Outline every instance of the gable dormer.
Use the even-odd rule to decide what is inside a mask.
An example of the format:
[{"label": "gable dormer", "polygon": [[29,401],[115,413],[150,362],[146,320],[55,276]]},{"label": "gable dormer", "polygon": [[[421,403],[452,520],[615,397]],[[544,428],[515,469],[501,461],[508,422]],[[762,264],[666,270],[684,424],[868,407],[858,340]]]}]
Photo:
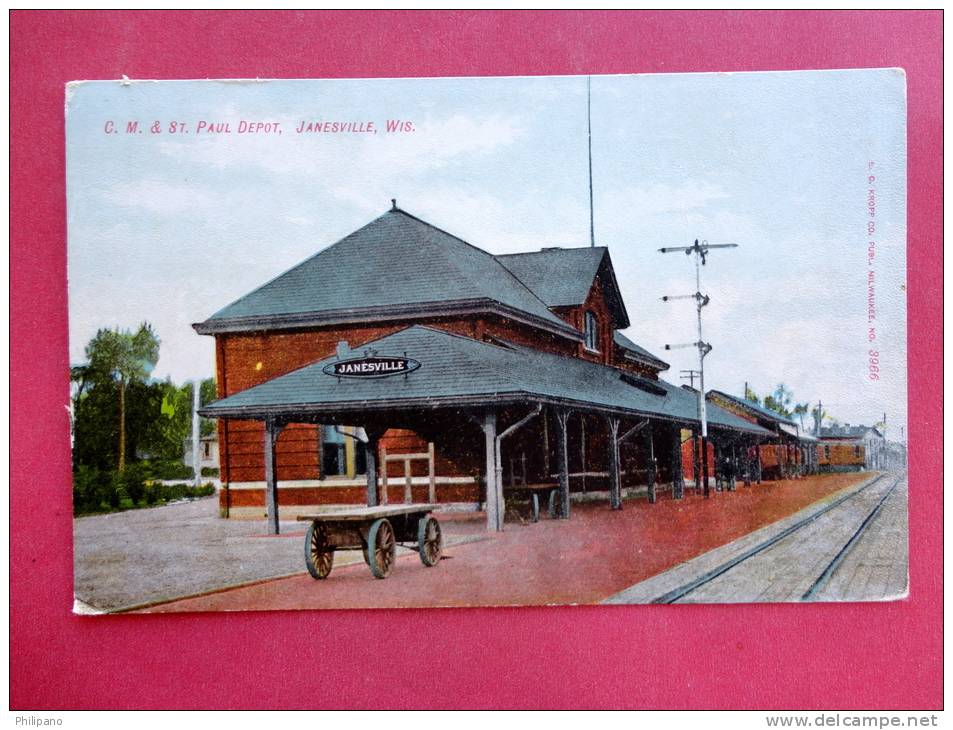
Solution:
[{"label": "gable dormer", "polygon": [[530,253],[503,255],[496,257],[503,264],[547,305],[551,311],[584,335],[579,347],[579,357],[608,364],[613,362],[613,330],[629,327],[629,321],[607,249],[603,247],[559,248],[553,247]]},{"label": "gable dormer", "polygon": [[556,314],[582,334],[583,339],[578,346],[578,357],[632,371],[647,377],[657,378],[659,372],[668,368],[667,364],[616,331],[629,327],[629,320],[607,248],[603,247],[583,247],[579,248],[545,248],[537,252],[496,256],[498,260],[514,274]]}]

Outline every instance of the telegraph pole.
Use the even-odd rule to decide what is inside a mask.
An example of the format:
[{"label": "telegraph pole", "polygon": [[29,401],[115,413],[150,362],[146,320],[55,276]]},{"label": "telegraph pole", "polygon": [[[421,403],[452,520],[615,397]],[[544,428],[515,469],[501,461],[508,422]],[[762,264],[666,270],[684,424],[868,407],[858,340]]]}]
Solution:
[{"label": "telegraph pole", "polygon": [[694,391],[695,388],[694,383],[695,379],[700,373],[699,371],[691,369],[685,370],[680,370],[680,378],[684,380],[689,380],[690,386]]},{"label": "telegraph pole", "polygon": [[663,253],[683,252],[687,255],[694,255],[696,274],[696,293],[688,295],[663,296],[661,301],[669,301],[681,299],[694,299],[696,304],[698,338],[696,342],[672,345],[666,344],[664,349],[669,350],[690,347],[697,348],[699,355],[699,404],[698,409],[701,426],[702,450],[703,455],[702,460],[705,473],[704,484],[704,495],[709,497],[709,488],[707,474],[707,416],[704,380],[704,359],[713,347],[703,339],[702,310],[710,301],[710,296],[701,294],[700,275],[701,267],[705,265],[707,256],[712,249],[736,248],[738,244],[710,244],[706,241],[699,242],[697,238],[692,246],[664,247],[658,250]]},{"label": "telegraph pole", "polygon": [[192,458],[194,478],[193,482],[196,487],[201,486],[201,464],[200,441],[200,417],[198,412],[200,405],[200,400],[201,380],[197,379],[193,381],[192,427]]},{"label": "telegraph pole", "polygon": [[700,276],[701,266],[705,265],[707,256],[711,249],[730,248],[735,248],[738,244],[709,244],[705,241],[700,243],[696,238],[693,246],[671,247],[659,248],[660,253],[684,252],[687,256],[694,254],[696,274],[696,292],[690,295],[668,296],[663,296],[661,301],[671,301],[681,299],[693,299],[696,303],[697,325],[698,339],[695,343],[678,344],[674,345],[666,344],[664,349],[669,350],[687,347],[696,347],[699,354],[699,411],[701,423],[702,437],[707,439],[707,416],[704,393],[704,359],[713,347],[703,339],[702,316],[702,310],[710,302],[710,297],[701,293]]}]

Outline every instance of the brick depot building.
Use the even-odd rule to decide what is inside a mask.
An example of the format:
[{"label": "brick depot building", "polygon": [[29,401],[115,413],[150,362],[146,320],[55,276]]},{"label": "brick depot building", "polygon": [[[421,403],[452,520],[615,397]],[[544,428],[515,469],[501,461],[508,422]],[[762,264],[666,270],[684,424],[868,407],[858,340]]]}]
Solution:
[{"label": "brick depot building", "polygon": [[[618,509],[624,496],[667,489],[680,498],[683,489],[682,444],[698,427],[696,395],[659,378],[669,365],[620,334],[631,325],[606,247],[553,248],[531,253],[494,256],[395,207],[390,211],[194,326],[199,333],[215,336],[218,400],[201,411],[219,422],[221,505],[226,515],[266,515],[276,532],[279,504],[283,515],[315,506],[409,501],[438,503],[444,509],[485,509],[489,529],[502,529],[507,500],[521,488],[553,485],[560,516],[569,517],[572,500],[604,499]],[[741,453],[775,433],[712,403],[707,411],[712,445]]]}]

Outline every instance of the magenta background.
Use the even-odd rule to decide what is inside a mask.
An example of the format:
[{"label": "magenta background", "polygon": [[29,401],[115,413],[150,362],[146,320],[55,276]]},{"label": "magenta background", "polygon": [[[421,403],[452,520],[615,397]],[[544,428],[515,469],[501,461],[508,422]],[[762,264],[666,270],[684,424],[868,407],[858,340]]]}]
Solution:
[{"label": "magenta background", "polygon": [[[941,708],[942,581],[941,363],[942,81],[941,12],[340,12],[13,12],[11,20],[12,231],[11,248],[11,704],[14,709],[99,708],[565,707],[792,709],[835,708]],[[65,82],[76,79],[273,77],[278,78],[560,74],[882,67],[906,68],[909,106],[909,166],[910,599],[890,604],[619,607],[300,612],[73,617],[69,443],[66,413],[68,382],[63,110]]]}]

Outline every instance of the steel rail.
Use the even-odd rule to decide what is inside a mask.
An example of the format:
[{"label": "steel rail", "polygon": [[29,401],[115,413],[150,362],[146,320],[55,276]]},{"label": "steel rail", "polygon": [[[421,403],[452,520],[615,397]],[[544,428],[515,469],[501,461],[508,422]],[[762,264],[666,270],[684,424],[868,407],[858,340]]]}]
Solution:
[{"label": "steel rail", "polygon": [[880,474],[865,485],[847,495],[839,498],[830,504],[798,522],[786,528],[776,535],[751,548],[732,559],[703,574],[695,579],[654,599],[649,603],[656,604],[669,604],[674,603],[695,590],[727,572],[741,563],[762,552],[797,531],[813,522],[818,518],[868,489],[881,480],[886,474]]},{"label": "steel rail", "polygon": [[833,575],[853,549],[863,535],[879,514],[887,499],[891,496],[903,477],[903,473],[901,473],[890,488],[868,515],[848,541],[831,561],[822,573],[805,593],[801,597],[800,601],[811,601],[815,595],[827,585]]}]

